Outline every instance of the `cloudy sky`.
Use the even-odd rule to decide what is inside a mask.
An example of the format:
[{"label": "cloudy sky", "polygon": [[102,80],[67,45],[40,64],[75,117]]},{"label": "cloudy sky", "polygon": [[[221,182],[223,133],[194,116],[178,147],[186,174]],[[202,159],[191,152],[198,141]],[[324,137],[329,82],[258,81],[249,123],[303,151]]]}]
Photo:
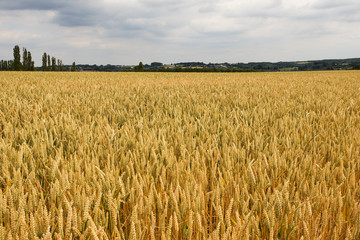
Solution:
[{"label": "cloudy sky", "polygon": [[78,63],[101,64],[136,64],[140,61],[147,63],[158,61],[165,63],[172,63],[184,61],[221,62],[281,61],[360,57],[360,0],[211,0],[0,0],[0,59],[12,59],[12,48],[17,44],[31,51],[36,65],[41,65],[41,56],[44,51],[62,60],[66,64],[71,64],[73,60]]}]

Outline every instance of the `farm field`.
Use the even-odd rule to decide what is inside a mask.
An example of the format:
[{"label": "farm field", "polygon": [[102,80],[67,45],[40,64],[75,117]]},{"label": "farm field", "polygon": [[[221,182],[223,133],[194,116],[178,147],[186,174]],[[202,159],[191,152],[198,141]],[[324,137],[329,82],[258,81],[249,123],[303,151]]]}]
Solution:
[{"label": "farm field", "polygon": [[0,72],[0,240],[11,239],[324,239],[360,239],[360,71],[335,71],[329,72],[255,73],[48,73]]}]

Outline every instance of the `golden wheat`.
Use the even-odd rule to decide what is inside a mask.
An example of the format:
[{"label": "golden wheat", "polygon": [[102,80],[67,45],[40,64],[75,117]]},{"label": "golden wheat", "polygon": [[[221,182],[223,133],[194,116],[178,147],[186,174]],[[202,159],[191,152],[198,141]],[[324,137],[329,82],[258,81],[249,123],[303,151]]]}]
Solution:
[{"label": "golden wheat", "polygon": [[13,239],[360,239],[360,231],[360,72],[353,71],[336,72],[204,74],[192,73],[26,73],[4,72],[0,74],[0,240]]}]

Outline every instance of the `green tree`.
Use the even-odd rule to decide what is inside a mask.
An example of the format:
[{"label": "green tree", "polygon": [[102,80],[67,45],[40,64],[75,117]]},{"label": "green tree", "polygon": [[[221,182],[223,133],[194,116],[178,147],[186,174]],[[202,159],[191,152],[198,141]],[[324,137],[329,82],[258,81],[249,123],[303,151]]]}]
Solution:
[{"label": "green tree", "polygon": [[73,72],[77,71],[76,70],[76,64],[74,61],[71,68],[72,73]]},{"label": "green tree", "polygon": [[47,70],[50,71],[51,69],[51,58],[49,54],[46,56],[48,57]]},{"label": "green tree", "polygon": [[139,62],[139,65],[134,68],[136,72],[137,71],[143,71],[144,70],[143,63],[141,62]]},{"label": "green tree", "polygon": [[56,59],[57,58],[53,57],[50,59],[52,60],[51,71],[56,71]]},{"label": "green tree", "polygon": [[360,70],[360,65],[355,65],[354,67],[353,65],[353,70]]},{"label": "green tree", "polygon": [[13,62],[12,69],[15,71],[21,71],[22,69],[21,58],[20,49],[18,45],[16,45],[13,50],[14,61]]},{"label": "green tree", "polygon": [[57,62],[57,70],[60,71],[64,71],[64,66],[62,62],[62,60],[58,59]]},{"label": "green tree", "polygon": [[27,62],[27,67],[28,71],[34,71],[34,61],[32,60],[32,56],[30,51],[28,51]]},{"label": "green tree", "polygon": [[27,71],[29,70],[28,67],[29,67],[28,60],[28,52],[26,48],[23,48],[23,58],[22,69],[23,71]]},{"label": "green tree", "polygon": [[140,62],[138,67],[139,69],[139,71],[143,71],[144,69],[143,64],[144,63]]},{"label": "green tree", "polygon": [[42,57],[42,71],[46,71],[47,69],[47,55],[45,51]]},{"label": "green tree", "polygon": [[12,70],[13,68],[13,63],[14,61],[13,60],[9,60],[8,62],[7,60],[7,68],[8,70]]}]

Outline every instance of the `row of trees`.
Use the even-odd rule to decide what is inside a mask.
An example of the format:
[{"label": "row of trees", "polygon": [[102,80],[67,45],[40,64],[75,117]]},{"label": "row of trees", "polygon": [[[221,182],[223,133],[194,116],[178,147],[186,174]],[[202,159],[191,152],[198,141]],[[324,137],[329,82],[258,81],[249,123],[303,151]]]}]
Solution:
[{"label": "row of trees", "polygon": [[[245,69],[235,68],[227,69],[223,69],[212,67],[194,67],[196,68],[188,67],[180,67],[170,68],[166,68],[163,66],[159,68],[146,68],[141,61],[138,66],[135,66],[133,70],[137,72],[254,72],[257,70],[251,69]],[[155,64],[159,66],[161,64]]]},{"label": "row of trees", "polygon": [[62,60],[58,59],[54,58],[56,57],[51,57],[50,55],[45,52],[42,57],[42,70],[45,71],[65,71],[64,66],[62,62]]},{"label": "row of trees", "polygon": [[32,56],[30,51],[29,51],[25,48],[23,48],[23,52],[22,61],[21,59],[20,46],[16,45],[13,50],[14,59],[12,60],[1,60],[0,63],[0,70],[3,71],[7,71],[11,70],[16,71],[35,71],[34,62],[32,59]]},{"label": "row of trees", "polygon": [[13,60],[1,60],[0,63],[0,71],[8,71],[12,70],[13,62]]},{"label": "row of trees", "polygon": [[[24,48],[23,47],[22,60],[21,62],[21,57],[20,48],[17,44],[13,49],[13,53],[14,59],[12,60],[0,60],[0,71],[35,71],[37,70],[34,65],[32,58],[31,52]],[[65,71],[69,70],[72,71],[76,71],[76,65],[74,61],[71,68],[66,69],[61,60],[54,57],[51,57],[48,53],[44,53],[42,57],[42,64],[41,71]]]},{"label": "row of trees", "polygon": [[[32,60],[32,56],[30,51],[26,51],[28,50],[25,48],[23,48],[23,58],[22,67],[20,63],[19,66],[21,66],[23,71],[34,71],[35,69],[34,65],[34,61]],[[20,49],[18,46],[17,47]],[[20,53],[19,54],[20,56]]]}]

